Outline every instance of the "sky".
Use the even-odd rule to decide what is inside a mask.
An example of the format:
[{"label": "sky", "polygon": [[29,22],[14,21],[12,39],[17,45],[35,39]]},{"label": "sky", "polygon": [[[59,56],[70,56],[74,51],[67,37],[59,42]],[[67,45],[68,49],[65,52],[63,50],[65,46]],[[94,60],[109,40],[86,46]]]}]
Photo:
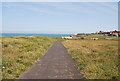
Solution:
[{"label": "sky", "polygon": [[3,2],[119,2],[119,0],[0,0]]},{"label": "sky", "polygon": [[118,30],[118,3],[116,2],[3,2],[2,5],[2,32],[5,33],[64,33],[70,34],[77,33],[88,33],[100,31],[105,31]]},{"label": "sky", "polygon": [[0,32],[2,32],[2,3],[0,1]]}]

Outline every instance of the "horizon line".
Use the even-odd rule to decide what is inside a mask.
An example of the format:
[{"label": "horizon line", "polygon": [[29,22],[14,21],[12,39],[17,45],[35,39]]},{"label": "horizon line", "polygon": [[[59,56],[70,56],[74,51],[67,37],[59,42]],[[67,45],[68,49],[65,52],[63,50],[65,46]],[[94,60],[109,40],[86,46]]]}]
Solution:
[{"label": "horizon line", "polygon": [[[115,31],[115,30],[109,30],[107,31],[101,30],[93,32],[80,32],[68,33],[70,32],[66,33],[68,32],[64,33],[66,32],[61,33],[63,32],[59,33],[61,32],[56,33],[58,32],[51,33],[47,33],[43,32],[44,33],[40,32],[4,32],[0,31],[0,34],[6,33],[19,34],[72,34],[85,33],[95,33],[101,31],[106,32],[111,31]],[[120,31],[118,29],[117,28],[116,31]]]},{"label": "horizon line", "polygon": [[76,34],[74,33],[37,33],[31,32],[33,33],[25,32],[0,32],[2,34],[6,34],[4,33],[11,34]]}]

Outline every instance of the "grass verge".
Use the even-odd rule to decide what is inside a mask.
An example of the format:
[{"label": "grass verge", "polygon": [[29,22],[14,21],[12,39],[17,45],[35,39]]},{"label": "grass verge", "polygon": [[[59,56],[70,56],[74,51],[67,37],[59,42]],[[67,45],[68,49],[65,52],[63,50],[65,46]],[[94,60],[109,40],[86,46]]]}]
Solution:
[{"label": "grass verge", "polygon": [[118,76],[118,41],[104,40],[67,40],[63,42],[64,46],[68,49],[68,51],[75,62],[77,66],[79,71],[87,78],[85,79],[116,79]]},{"label": "grass verge", "polygon": [[41,37],[37,36],[27,37],[22,36],[20,37],[2,37],[2,42],[1,40],[2,46],[2,69],[3,79],[14,79],[18,78],[18,77],[29,69],[37,60],[39,58],[44,54],[53,43],[57,41],[61,41],[61,38],[53,37]]}]

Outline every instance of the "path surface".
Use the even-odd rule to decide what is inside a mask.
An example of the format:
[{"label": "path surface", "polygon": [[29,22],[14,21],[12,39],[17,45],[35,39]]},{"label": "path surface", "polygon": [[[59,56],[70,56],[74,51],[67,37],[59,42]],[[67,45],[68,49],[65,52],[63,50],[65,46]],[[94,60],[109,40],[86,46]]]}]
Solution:
[{"label": "path surface", "polygon": [[82,75],[80,73],[77,69],[77,68],[74,63],[71,57],[68,53],[66,49],[61,42],[57,42],[55,43],[54,43],[52,47],[51,46],[47,52],[46,52],[44,56],[39,59],[31,69],[20,77],[19,79],[82,79]]}]

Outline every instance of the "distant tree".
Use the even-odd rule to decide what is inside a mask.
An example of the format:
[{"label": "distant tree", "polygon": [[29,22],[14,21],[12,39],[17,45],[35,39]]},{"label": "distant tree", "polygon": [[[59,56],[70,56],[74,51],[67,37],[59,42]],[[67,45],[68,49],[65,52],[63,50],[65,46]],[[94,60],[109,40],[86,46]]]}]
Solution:
[{"label": "distant tree", "polygon": [[99,31],[98,35],[99,34],[103,34],[103,31]]}]

